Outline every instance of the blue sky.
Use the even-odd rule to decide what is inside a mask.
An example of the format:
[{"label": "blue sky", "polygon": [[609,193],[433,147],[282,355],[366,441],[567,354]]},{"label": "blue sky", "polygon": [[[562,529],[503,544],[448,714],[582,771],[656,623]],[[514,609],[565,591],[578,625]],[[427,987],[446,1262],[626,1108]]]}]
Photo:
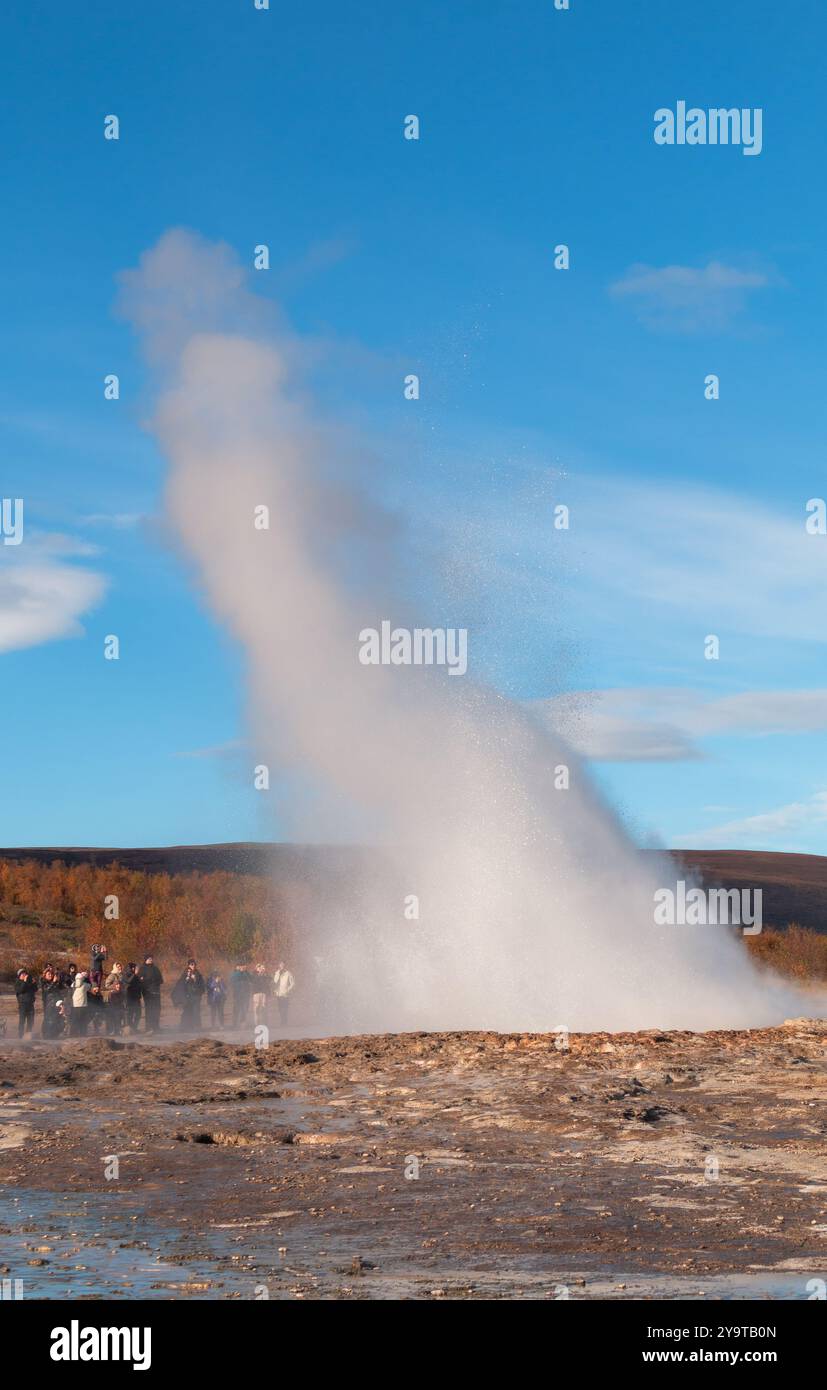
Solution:
[{"label": "blue sky", "polygon": [[[449,618],[468,622],[474,668],[569,732],[636,836],[651,842],[824,852],[827,821],[826,537],[805,534],[804,503],[827,492],[823,379],[825,143],[821,96],[827,21],[817,0],[786,7],[735,0],[681,10],[610,0],[556,10],[551,0],[422,0],[415,6],[315,3],[256,11],[251,0],[71,0],[59,7],[33,0],[1,20],[6,213],[0,226],[4,287],[0,496],[25,499],[25,544],[0,547],[0,648],[3,712],[2,843],[139,845],[277,836],[245,769],[242,658],[206,611],[160,519],[164,464],[143,425],[152,404],[151,385],[129,326],[114,313],[118,275],[172,226],[228,243],[247,266],[257,243],[270,244],[273,267],[250,280],[314,346],[319,409],[369,436],[387,465],[385,495],[411,518],[411,530],[463,574]],[[738,147],[658,147],[653,140],[654,111],[678,103],[763,109],[763,151],[747,158]],[[553,532],[547,520],[556,501],[571,506],[570,532]],[[421,400],[404,402],[400,382],[409,370],[421,375]],[[118,633],[122,659],[103,661],[103,638]],[[104,401],[103,377],[118,372],[121,400]],[[409,112],[421,119],[419,142],[401,138]],[[571,269],[554,270],[553,247],[570,246]],[[103,119],[118,114],[122,138],[103,140]],[[706,374],[720,375],[720,400],[704,400]],[[704,660],[704,637],[720,636],[720,660]]]}]

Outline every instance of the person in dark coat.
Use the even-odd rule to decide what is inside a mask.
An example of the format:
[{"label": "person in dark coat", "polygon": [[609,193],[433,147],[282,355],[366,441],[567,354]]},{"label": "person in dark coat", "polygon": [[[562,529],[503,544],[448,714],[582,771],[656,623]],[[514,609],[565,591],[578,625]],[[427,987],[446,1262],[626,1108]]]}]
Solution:
[{"label": "person in dark coat", "polygon": [[145,1007],[145,1025],[147,1034],[159,1032],[161,1012],[161,993],[163,982],[163,977],[159,967],[155,964],[152,954],[148,954],[138,972],[140,978]]},{"label": "person in dark coat", "polygon": [[53,967],[47,965],[40,980],[40,987],[42,1007],[42,1037],[49,1039],[59,1036],[62,1029],[57,1011],[57,1004],[62,998],[62,991],[59,977]]},{"label": "person in dark coat", "polygon": [[70,1005],[72,992],[74,988],[74,983],[77,972],[77,965],[71,961],[66,968],[60,972],[58,978],[64,1002],[64,1005]]},{"label": "person in dark coat", "polygon": [[18,1037],[22,1038],[25,1032],[33,1030],[35,1006],[35,997],[38,987],[34,977],[28,970],[22,969],[17,972],[15,987],[18,1009]]},{"label": "person in dark coat", "polygon": [[106,946],[102,945],[96,945],[92,947],[89,977],[90,984],[102,986],[104,975],[104,968],[106,960],[107,950]]},{"label": "person in dark coat", "polygon": [[237,1029],[247,1023],[252,989],[252,982],[251,977],[243,965],[237,965],[231,973],[229,983],[232,1002],[232,1026]]},{"label": "person in dark coat", "polygon": [[123,987],[125,995],[125,1025],[135,1034],[139,1029],[141,1013],[141,1002],[143,995],[142,982],[135,962],[129,962],[123,981]]},{"label": "person in dark coat", "polygon": [[173,993],[173,1004],[181,1009],[181,1031],[198,1031],[201,1026],[200,1012],[201,998],[205,991],[205,983],[194,959],[190,959],[184,972],[176,983]]},{"label": "person in dark coat", "polygon": [[206,983],[207,998],[211,1019],[212,1027],[224,1027],[224,1013],[226,993],[226,988],[222,975],[217,972],[212,972],[209,976]]}]

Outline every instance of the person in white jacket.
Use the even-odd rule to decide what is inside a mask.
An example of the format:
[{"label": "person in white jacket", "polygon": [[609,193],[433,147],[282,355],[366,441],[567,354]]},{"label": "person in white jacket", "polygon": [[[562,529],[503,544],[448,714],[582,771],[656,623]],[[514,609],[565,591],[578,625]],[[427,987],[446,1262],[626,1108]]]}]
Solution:
[{"label": "person in white jacket", "polygon": [[86,972],[79,972],[75,976],[72,988],[72,1007],[70,1017],[70,1035],[75,1036],[86,1036],[89,1014],[88,998],[91,986]]},{"label": "person in white jacket", "polygon": [[282,1027],[286,1027],[288,1021],[289,1001],[289,995],[293,991],[295,983],[293,975],[287,968],[284,962],[279,962],[273,978],[274,990],[274,996],[277,1001],[279,1013],[279,1022]]}]

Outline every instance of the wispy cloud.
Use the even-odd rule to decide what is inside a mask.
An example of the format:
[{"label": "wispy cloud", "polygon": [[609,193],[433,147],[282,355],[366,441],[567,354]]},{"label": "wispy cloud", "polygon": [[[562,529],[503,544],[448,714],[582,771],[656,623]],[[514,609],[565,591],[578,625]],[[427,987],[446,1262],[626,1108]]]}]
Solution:
[{"label": "wispy cloud", "polygon": [[[642,686],[650,672],[677,673],[682,686],[718,685],[723,672],[732,691],[736,670],[756,661],[761,649],[750,638],[772,639],[814,647],[827,641],[827,537],[806,532],[806,495],[788,495],[781,506],[708,487],[586,473],[549,479],[543,490],[532,484],[523,495],[512,494],[507,510],[498,498],[465,519],[452,582],[474,596],[480,618],[476,649],[483,647],[486,620],[490,631],[508,633],[508,650],[515,651],[514,629],[528,649],[549,649],[569,630],[583,646],[620,658],[636,686]],[[721,638],[721,663],[704,660],[704,639],[710,633]],[[554,531],[554,508],[558,503],[569,507],[569,530]],[[760,689],[761,671],[749,676],[749,686]]]},{"label": "wispy cloud", "polygon": [[248,746],[245,741],[236,739],[219,745],[191,750],[182,750],[174,755],[178,757],[201,759],[225,759],[232,758],[246,750]]},{"label": "wispy cloud", "polygon": [[716,736],[763,736],[827,731],[827,690],[769,691],[747,691],[711,699],[702,692],[677,688],[623,688],[575,692],[531,703],[531,708],[584,756],[600,761],[673,761],[702,758],[704,754],[698,740]]},{"label": "wispy cloud", "polygon": [[52,640],[82,635],[84,631],[80,619],[100,602],[108,586],[105,577],[94,571],[71,563],[72,559],[96,553],[95,548],[73,538],[57,534],[29,533],[21,545],[12,547],[0,545],[0,652],[32,647]]},{"label": "wispy cloud", "polygon": [[334,237],[313,242],[301,256],[280,268],[276,274],[275,283],[278,292],[284,294],[296,289],[308,280],[345,260],[356,248],[355,242],[345,237]]},{"label": "wispy cloud", "polygon": [[730,328],[742,316],[750,293],[769,287],[778,280],[759,270],[743,270],[714,260],[702,267],[671,265],[657,267],[635,264],[608,288],[613,298],[630,301],[641,322],[656,330],[689,333],[704,331],[722,332]]},{"label": "wispy cloud", "polygon": [[131,529],[139,525],[144,518],[142,513],[95,513],[81,518],[79,524],[91,526],[101,526],[120,530]]},{"label": "wispy cloud", "polygon": [[572,521],[572,546],[578,562],[579,580],[574,598],[592,607],[601,602],[605,622],[612,618],[606,607],[620,606],[637,626],[638,636],[648,643],[658,616],[695,631],[698,644],[706,633],[768,637],[815,642],[827,640],[823,616],[827,599],[827,538],[805,532],[805,496],[776,508],[714,489],[590,477],[558,489],[569,496],[577,510]]},{"label": "wispy cloud", "polygon": [[718,849],[746,847],[759,850],[800,850],[801,833],[827,825],[827,791],[820,791],[806,800],[787,804],[761,814],[717,825],[703,831],[675,836],[674,843],[682,847],[695,849],[712,848]]}]

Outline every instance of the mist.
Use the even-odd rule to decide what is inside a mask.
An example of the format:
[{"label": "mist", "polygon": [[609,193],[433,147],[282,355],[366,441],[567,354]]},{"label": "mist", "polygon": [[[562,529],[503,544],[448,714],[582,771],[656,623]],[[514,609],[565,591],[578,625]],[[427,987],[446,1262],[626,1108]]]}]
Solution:
[{"label": "mist", "polygon": [[[164,510],[205,602],[245,652],[252,765],[268,766],[279,827],[291,839],[320,842],[332,839],[374,846],[391,869],[386,883],[366,880],[327,920],[300,924],[322,979],[320,1027],[353,1032],[422,1029],[601,1030],[762,1026],[808,1011],[801,994],[754,969],[742,944],[724,927],[654,926],[653,895],[676,878],[671,861],[646,863],[592,784],[584,763],[531,712],[474,677],[474,628],[468,634],[469,671],[454,677],[447,666],[365,664],[359,657],[361,632],[383,625],[434,628],[445,620],[418,601],[405,555],[406,521],[382,506],[349,426],[333,427],[310,395],[306,370],[314,347],[293,336],[277,312],[256,299],[232,253],[180,230],[168,233],[123,277],[122,306],[141,336],[158,381],[152,427],[168,466]],[[568,769],[568,787],[560,788],[560,768]],[[255,525],[265,507],[270,525]]]}]

